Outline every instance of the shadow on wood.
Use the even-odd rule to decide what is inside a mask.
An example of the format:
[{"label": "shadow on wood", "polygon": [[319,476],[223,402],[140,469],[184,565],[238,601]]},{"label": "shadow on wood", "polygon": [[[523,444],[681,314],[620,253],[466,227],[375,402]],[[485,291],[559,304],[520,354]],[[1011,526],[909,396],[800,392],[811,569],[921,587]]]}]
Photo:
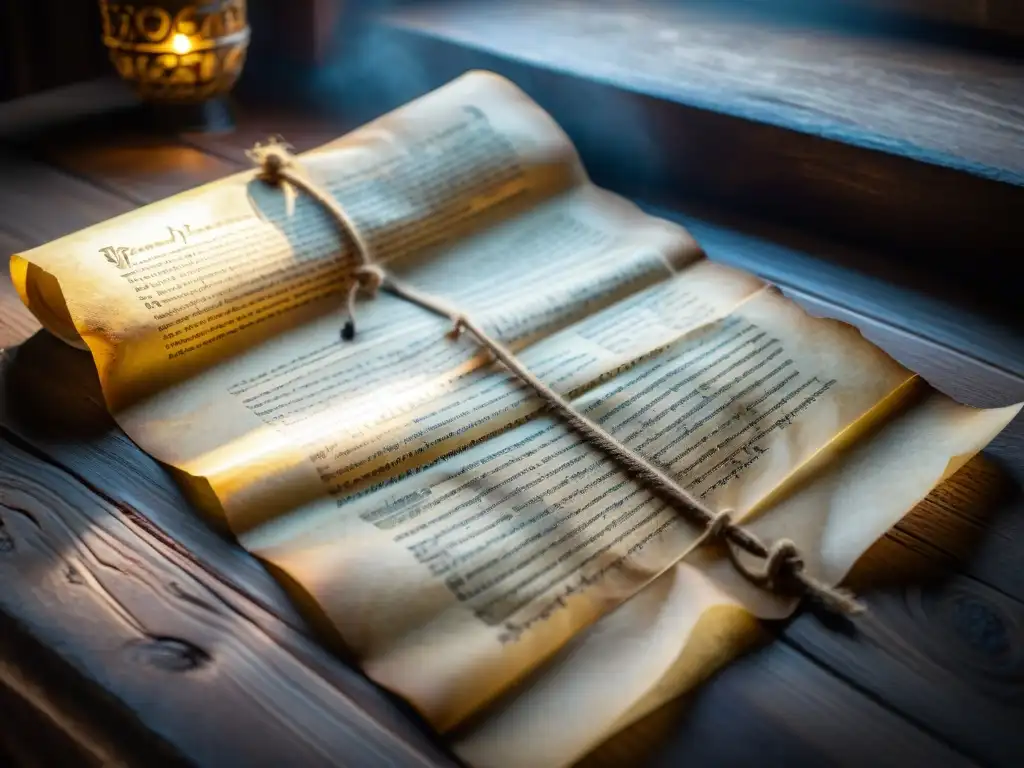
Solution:
[{"label": "shadow on wood", "polygon": [[363,677],[317,645],[279,587],[249,554],[218,536],[192,510],[161,468],[122,435],[105,412],[90,359],[42,333],[0,357],[0,423],[0,600],[0,618],[51,651],[86,682],[97,710],[109,713],[91,729],[90,738],[112,739],[125,718],[167,739],[186,760],[203,765],[299,762],[304,765],[331,765],[342,753],[354,765],[449,763],[431,735]]},{"label": "shadow on wood", "polygon": [[990,525],[991,519],[1015,496],[1016,488],[1014,480],[994,462],[984,455],[977,455],[953,476],[938,486],[892,529],[860,558],[845,582],[857,592],[873,592],[889,588],[930,585],[949,577],[970,555]]},{"label": "shadow on wood", "polygon": [[868,602],[869,613],[840,632],[807,614],[796,617],[783,631],[784,640],[825,667],[840,671],[843,679],[880,700],[922,728],[981,763],[1005,765],[1024,764],[1024,733],[1019,726],[1024,720],[1024,601],[972,574],[974,562],[987,559],[1007,530],[1007,518],[1020,517],[1022,498],[1018,480],[981,455],[936,490],[860,559],[849,580]]},{"label": "shadow on wood", "polygon": [[[754,650],[744,660],[726,668],[699,689],[668,704],[608,740],[580,762],[578,768],[601,768],[626,764],[664,764],[730,755],[738,761],[763,761],[771,757],[732,743],[725,751],[712,751],[700,742],[716,737],[697,728],[702,719],[715,727],[708,709],[728,703],[728,719],[763,723],[777,718],[781,729],[770,738],[760,732],[751,742],[760,750],[778,743],[779,756],[790,762],[793,748],[780,746],[795,737],[805,751],[816,743],[809,735],[814,718],[835,717],[834,723],[879,720],[878,750],[884,749],[884,737],[903,744],[913,726],[857,693],[825,669],[844,669],[856,664],[856,655],[835,664],[835,646],[849,643],[894,644],[922,671],[919,685],[929,680],[941,689],[947,678],[928,668],[927,657],[948,654],[948,632],[959,633],[966,643],[990,649],[987,689],[995,696],[1014,690],[1024,675],[1024,643],[1024,611],[1019,603],[955,572],[956,567],[967,560],[987,530],[989,518],[1017,495],[1016,482],[993,461],[979,455],[937,488],[858,560],[846,583],[869,602],[870,613],[856,620],[834,620],[804,612],[788,624],[768,627],[783,632],[770,643],[753,641]],[[803,684],[780,687],[774,696],[757,691],[758,684],[781,676],[796,681],[814,676],[816,691]],[[854,740],[855,727],[841,734],[845,744],[869,763],[879,756]],[[837,752],[822,743],[820,752],[806,752],[807,761],[829,762]],[[927,635],[937,622],[951,626],[930,642]],[[995,753],[1007,756],[1012,749]]]},{"label": "shadow on wood", "polygon": [[17,432],[24,428],[41,437],[61,438],[67,440],[90,440],[115,428],[114,422],[106,411],[94,364],[88,353],[71,347],[44,331],[39,331],[18,347],[5,351],[5,363],[0,370],[0,405],[4,421]]}]

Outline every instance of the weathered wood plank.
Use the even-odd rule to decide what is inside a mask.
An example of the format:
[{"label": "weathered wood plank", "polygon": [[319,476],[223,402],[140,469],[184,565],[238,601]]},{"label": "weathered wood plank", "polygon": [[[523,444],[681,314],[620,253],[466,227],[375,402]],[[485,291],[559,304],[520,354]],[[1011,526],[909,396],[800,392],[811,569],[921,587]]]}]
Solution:
[{"label": "weathered wood plank", "polygon": [[[0,441],[0,531],[3,535],[0,569],[5,587],[0,597],[0,608],[38,638],[190,761],[205,765],[334,765],[341,756],[350,765],[426,765],[445,762],[444,755],[411,727],[396,732],[396,717],[383,718],[384,706],[371,707],[367,695],[353,697],[322,673],[326,667],[341,667],[313,644],[292,631],[267,629],[279,621],[223,580],[214,577],[162,537],[61,470]],[[354,672],[337,669],[356,686],[362,685]]]},{"label": "weathered wood plank", "polygon": [[[1006,475],[973,461],[951,482],[932,495],[863,558],[849,581],[868,603],[870,613],[845,627],[825,626],[815,617],[801,614],[785,629],[785,638],[803,652],[914,721],[937,733],[983,764],[1018,765],[1024,763],[1024,676],[1024,601],[962,573],[972,569],[978,540],[999,533],[987,526],[983,510],[991,507],[991,495],[1016,494],[1016,516],[1024,510],[1019,487],[1007,488]],[[1019,556],[1019,538],[1014,548]]]},{"label": "weathered wood plank", "polygon": [[26,634],[25,628],[0,611],[0,713],[0,743],[12,755],[7,762],[0,760],[0,765],[32,768],[58,765],[93,766],[154,765],[182,765],[181,757],[169,744],[154,733],[140,727],[133,714],[111,706],[110,694],[76,672],[51,649]]},{"label": "weathered wood plank", "polygon": [[556,3],[518,0],[489,7],[467,2],[410,5],[388,16],[394,23],[497,52],[514,54],[535,64],[575,72],[698,107],[895,154],[1017,184],[1024,184],[1024,125],[1020,121],[1024,92],[1021,64],[1010,59],[988,58],[908,41],[897,47],[889,39],[848,36],[832,30],[772,23],[764,17],[719,13],[701,5],[614,1],[595,4],[572,0]]},{"label": "weathered wood plank", "polygon": [[80,121],[83,117],[127,110],[138,104],[138,98],[127,84],[112,73],[106,77],[47,90],[0,104],[0,140],[22,139],[73,121]]},{"label": "weathered wood plank", "polygon": [[89,183],[69,176],[51,167],[31,160],[23,155],[0,148],[0,170],[6,181],[0,188],[0,229],[24,248],[38,245],[132,209],[135,205],[122,197],[100,189]]},{"label": "weathered wood plank", "polygon": [[[697,200],[887,252],[894,261],[917,265],[957,282],[960,289],[1013,304],[1014,291],[997,278],[1024,237],[1024,222],[1010,213],[1024,205],[1024,141],[1018,112],[1023,81],[1020,62],[955,53],[941,47],[893,46],[885,40],[723,19],[685,4],[611,3],[593,11],[573,3],[415,4],[384,14],[359,46],[339,51],[334,101],[355,108],[362,93],[375,93],[379,110],[394,106],[472,68],[488,68],[511,77],[553,115],[574,140],[595,181],[628,195],[672,205]],[[404,77],[394,77],[383,61],[403,61]]]},{"label": "weathered wood plank", "polygon": [[48,144],[42,153],[50,162],[103,188],[108,189],[138,204],[143,204],[161,199],[232,173],[235,167],[205,152],[183,145],[174,138],[145,137],[137,135],[131,136],[120,136],[106,144],[89,141],[78,144],[61,141]]},{"label": "weathered wood plank", "polygon": [[93,363],[88,355],[42,332],[0,358],[0,428],[20,437],[115,505],[141,513],[140,524],[149,521],[181,544],[196,560],[220,572],[229,574],[232,582],[292,626],[304,626],[288,599],[272,578],[253,558],[215,533],[192,508],[170,476],[121,432],[106,410]]},{"label": "weathered wood plank", "polygon": [[[40,328],[39,323],[21,301],[6,274],[0,274],[0,350],[19,344],[28,338]],[[13,253],[21,249],[21,245],[16,245],[0,232],[0,254]],[[6,267],[6,260],[0,255],[0,263]]]},{"label": "weathered wood plank", "polygon": [[627,765],[662,766],[769,765],[890,766],[894,768],[935,765],[949,766],[970,765],[971,761],[858,692],[785,645],[776,642],[728,666],[695,694],[671,703],[616,736],[578,764],[578,768],[609,768]]}]

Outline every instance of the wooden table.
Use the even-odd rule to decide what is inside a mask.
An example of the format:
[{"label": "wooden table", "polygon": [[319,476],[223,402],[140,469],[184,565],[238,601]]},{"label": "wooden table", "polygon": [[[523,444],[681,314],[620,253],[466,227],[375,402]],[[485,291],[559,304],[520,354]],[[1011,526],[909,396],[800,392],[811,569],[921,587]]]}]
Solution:
[{"label": "wooden table", "polygon": [[[0,291],[0,755],[29,765],[126,764],[281,765],[411,765],[452,760],[404,708],[320,646],[272,579],[238,546],[215,533],[185,501],[168,476],[117,429],[105,411],[89,358],[43,333],[4,281]],[[766,643],[700,688],[629,729],[582,761],[587,766],[634,764],[810,764],[895,765],[1024,764],[1024,420],[1018,418],[991,448],[938,490],[861,560],[851,580],[872,608],[866,619],[839,626],[809,612],[765,629]],[[233,135],[157,134],[138,127],[134,107],[100,110],[102,88],[78,107],[102,113],[87,119],[32,117],[53,124],[45,130],[23,125],[0,145],[0,246],[10,254],[244,167],[243,149],[269,133],[281,133],[303,150],[350,128],[341,117],[322,120],[292,112],[242,111]],[[686,221],[714,258],[765,274],[815,312],[846,320],[940,388],[969,404],[991,406],[1024,400],[1020,336],[1011,324],[933,292],[922,293],[904,272],[897,283],[871,257],[849,258],[841,248],[760,236],[755,230],[674,210],[665,213]]]}]

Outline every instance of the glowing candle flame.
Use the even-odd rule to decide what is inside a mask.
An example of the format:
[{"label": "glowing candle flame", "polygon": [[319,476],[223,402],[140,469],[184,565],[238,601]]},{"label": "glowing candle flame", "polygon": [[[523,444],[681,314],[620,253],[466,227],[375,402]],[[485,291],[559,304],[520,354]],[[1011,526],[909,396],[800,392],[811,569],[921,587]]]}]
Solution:
[{"label": "glowing candle flame", "polygon": [[179,55],[188,53],[191,50],[192,46],[190,39],[185,34],[177,33],[172,37],[172,50]]}]

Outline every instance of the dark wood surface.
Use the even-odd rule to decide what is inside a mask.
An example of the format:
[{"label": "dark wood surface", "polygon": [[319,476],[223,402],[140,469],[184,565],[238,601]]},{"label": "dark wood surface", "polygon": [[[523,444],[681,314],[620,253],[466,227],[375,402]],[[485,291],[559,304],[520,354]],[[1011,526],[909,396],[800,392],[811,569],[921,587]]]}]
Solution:
[{"label": "dark wood surface", "polygon": [[487,68],[511,77],[555,116],[575,141],[595,181],[671,207],[705,203],[866,247],[895,261],[949,276],[965,290],[1015,306],[1014,288],[985,284],[984,271],[1012,269],[1024,238],[1024,62],[1017,56],[841,29],[821,29],[798,19],[721,12],[714,3],[512,0],[504,3],[434,2],[405,5],[375,20],[360,46],[354,44],[321,85],[341,103],[353,104],[352,92],[368,89],[397,104],[470,68]]},{"label": "dark wood surface", "polygon": [[[1024,8],[1018,0],[839,0],[825,4],[814,0],[716,0],[716,5],[731,4],[755,6],[763,12],[776,17],[782,15],[830,22],[834,25],[933,35],[939,33],[961,39],[965,33],[993,33],[1006,38],[1024,35]],[[969,35],[967,39],[978,39]]]},{"label": "dark wood surface", "polygon": [[517,0],[489,6],[471,2],[414,3],[386,17],[394,24],[551,67],[575,72],[707,110],[711,110],[974,173],[979,176],[1024,184],[1024,127],[1017,118],[1024,93],[1019,61],[1008,57],[985,57],[943,46],[845,34],[798,25],[765,23],[764,17],[717,13],[699,4],[667,4],[639,0],[564,1]]},{"label": "dark wood surface", "polygon": [[[129,764],[370,765],[445,762],[444,750],[400,706],[315,642],[274,581],[242,550],[216,533],[190,508],[170,479],[114,426],[103,408],[89,358],[47,336],[5,286],[0,296],[0,579],[0,706],[0,754],[39,764],[124,762]],[[808,612],[766,630],[762,646],[693,693],[646,718],[585,758],[584,765],[658,764],[1020,765],[1024,758],[1024,587],[1024,421],[1018,419],[987,451],[946,483],[861,560],[852,578],[872,610],[867,620],[837,625]],[[1001,405],[1024,399],[1024,343],[1018,326],[921,273],[885,258],[706,210],[662,211],[689,223],[713,257],[768,276],[815,313],[845,319],[941,389],[972,405]],[[0,152],[0,244],[10,253],[245,166],[242,150],[256,137],[280,132],[300,148],[316,145],[350,127],[351,116],[316,118],[242,109],[237,132],[225,136],[163,135],[141,131],[132,119],[92,118],[69,129],[21,130]],[[24,735],[51,732],[42,744]]]}]

